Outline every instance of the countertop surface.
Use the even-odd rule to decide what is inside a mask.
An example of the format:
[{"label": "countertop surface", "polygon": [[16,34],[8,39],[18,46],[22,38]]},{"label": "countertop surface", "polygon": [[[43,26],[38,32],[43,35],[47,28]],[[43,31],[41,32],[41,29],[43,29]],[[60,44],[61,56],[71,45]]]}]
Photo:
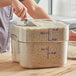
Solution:
[{"label": "countertop surface", "polygon": [[68,64],[62,67],[52,68],[38,69],[27,69],[23,68],[17,63],[12,62],[11,55],[10,53],[2,53],[4,54],[0,54],[0,76],[76,76],[76,60],[74,59],[75,60],[71,59],[68,59]]}]

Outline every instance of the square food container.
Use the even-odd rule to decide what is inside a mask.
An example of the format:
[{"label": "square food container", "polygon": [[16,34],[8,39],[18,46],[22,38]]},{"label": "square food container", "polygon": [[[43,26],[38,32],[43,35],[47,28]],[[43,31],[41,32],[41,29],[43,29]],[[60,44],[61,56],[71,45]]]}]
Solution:
[{"label": "square food container", "polygon": [[67,51],[68,47],[69,33],[69,25],[67,25],[62,22],[57,21],[43,20],[31,20],[23,24],[22,22],[22,24],[18,22],[19,23],[13,24],[13,25],[11,29],[11,35],[12,41],[11,39],[12,49],[12,55],[13,61],[19,62],[22,67],[29,68],[38,68],[53,67],[57,67],[65,65],[67,62]]},{"label": "square food container", "polygon": [[[68,58],[71,59],[76,59],[76,28],[71,26],[70,31],[71,38],[70,38],[68,50]],[[75,25],[74,24],[74,26],[75,26]]]}]

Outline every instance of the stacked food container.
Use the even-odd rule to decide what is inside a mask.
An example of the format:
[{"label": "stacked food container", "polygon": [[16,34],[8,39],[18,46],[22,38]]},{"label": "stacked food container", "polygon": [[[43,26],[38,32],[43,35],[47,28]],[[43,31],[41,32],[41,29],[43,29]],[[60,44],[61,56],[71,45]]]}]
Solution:
[{"label": "stacked food container", "polygon": [[62,22],[57,21],[43,20],[38,19],[34,20],[30,20],[22,23],[18,22],[14,24],[13,25],[11,28],[11,32],[12,42],[11,40],[12,46],[12,55],[13,61],[18,62],[19,62],[22,67],[29,68],[40,68],[51,67],[55,67],[62,66],[67,63],[67,51],[68,47],[69,33],[69,26],[65,24]]}]

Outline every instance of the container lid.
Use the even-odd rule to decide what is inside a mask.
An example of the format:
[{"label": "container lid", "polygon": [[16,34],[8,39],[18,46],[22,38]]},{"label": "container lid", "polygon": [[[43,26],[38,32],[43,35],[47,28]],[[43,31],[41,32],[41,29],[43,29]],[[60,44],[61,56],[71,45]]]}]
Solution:
[{"label": "container lid", "polygon": [[43,29],[50,28],[69,28],[69,25],[66,24],[62,22],[58,21],[53,21],[46,19],[29,19],[31,20],[21,21],[13,21],[12,23],[16,25],[17,26],[25,27],[31,29],[40,29],[45,28]]}]

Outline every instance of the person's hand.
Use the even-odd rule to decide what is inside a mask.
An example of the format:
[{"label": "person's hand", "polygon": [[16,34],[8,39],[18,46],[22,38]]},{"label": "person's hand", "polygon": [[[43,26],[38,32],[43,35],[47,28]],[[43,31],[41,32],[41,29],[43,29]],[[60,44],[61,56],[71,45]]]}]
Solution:
[{"label": "person's hand", "polygon": [[12,4],[14,11],[14,12],[17,16],[21,18],[22,21],[26,19],[27,17],[27,8],[18,0],[12,0]]},{"label": "person's hand", "polygon": [[76,41],[76,32],[75,32],[71,30],[70,31],[69,40],[72,41]]}]

